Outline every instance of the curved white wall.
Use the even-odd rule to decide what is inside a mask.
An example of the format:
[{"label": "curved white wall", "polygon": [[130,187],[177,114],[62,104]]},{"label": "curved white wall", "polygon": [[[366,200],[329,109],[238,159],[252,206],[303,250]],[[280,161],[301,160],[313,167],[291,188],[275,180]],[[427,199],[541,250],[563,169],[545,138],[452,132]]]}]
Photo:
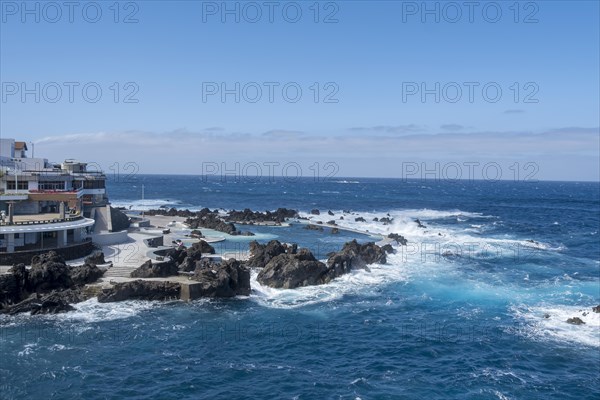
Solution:
[{"label": "curved white wall", "polygon": [[92,242],[101,246],[111,245],[123,243],[129,240],[127,230],[116,232],[108,232],[96,234],[91,234]]}]

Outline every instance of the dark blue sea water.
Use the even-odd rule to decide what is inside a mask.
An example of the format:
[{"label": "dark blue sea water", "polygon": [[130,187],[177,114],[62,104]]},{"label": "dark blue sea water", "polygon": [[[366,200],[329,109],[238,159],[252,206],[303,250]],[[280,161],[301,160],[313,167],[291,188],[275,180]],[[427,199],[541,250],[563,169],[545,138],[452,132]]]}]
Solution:
[{"label": "dark blue sea water", "polygon": [[[75,312],[54,316],[0,318],[1,398],[76,398],[272,399],[412,399],[435,398],[478,399],[600,399],[600,314],[591,313],[591,307],[600,304],[600,187],[599,183],[439,181],[345,178],[317,181],[310,179],[249,182],[187,176],[137,176],[110,182],[109,192],[113,204],[138,209],[163,206],[194,209],[209,208],[268,210],[286,206],[306,212],[319,207],[321,220],[338,219],[344,209],[353,212],[337,223],[379,234],[397,232],[409,239],[409,246],[402,247],[383,264],[342,277],[327,285],[290,290],[276,290],[262,287],[253,280],[254,293],[247,298],[186,303],[134,302],[99,304],[93,300],[78,305]],[[308,232],[295,225],[289,228],[241,227],[256,232],[260,241],[276,238],[308,246],[320,256],[353,237],[369,241],[365,235]],[[566,323],[567,317],[580,316],[587,324],[576,327]],[[228,240],[225,245],[246,247],[248,239]],[[389,226],[371,220],[389,215],[395,219]],[[419,218],[428,228],[418,228],[415,219]],[[354,222],[360,215],[369,222]]]}]

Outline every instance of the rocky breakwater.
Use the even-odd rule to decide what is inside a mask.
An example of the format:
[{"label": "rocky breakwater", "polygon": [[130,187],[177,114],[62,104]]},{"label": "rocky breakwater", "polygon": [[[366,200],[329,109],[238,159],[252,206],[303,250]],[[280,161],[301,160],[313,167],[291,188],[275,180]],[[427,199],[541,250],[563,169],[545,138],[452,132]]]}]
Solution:
[{"label": "rocky breakwater", "polygon": [[[202,297],[224,298],[250,294],[250,271],[239,261],[232,259],[213,264],[207,260],[198,260],[194,271],[185,281],[169,280],[144,280],[140,279],[133,281],[117,283],[103,291],[98,297],[98,302],[114,302],[128,300],[174,300],[178,299],[191,300]],[[168,273],[178,272],[170,267],[161,270],[154,266],[150,267],[145,264],[135,271],[136,276],[144,275],[163,276]]]},{"label": "rocky breakwater", "polygon": [[342,275],[356,269],[368,269],[367,264],[385,264],[387,261],[385,249],[371,242],[363,244],[360,244],[355,240],[346,243],[340,251],[330,254],[327,261],[328,269],[328,274],[329,280]]},{"label": "rocky breakwater", "polygon": [[252,236],[252,232],[243,232],[236,229],[234,223],[250,225],[259,224],[272,224],[279,225],[289,218],[296,218],[298,214],[297,210],[282,208],[272,211],[259,212],[246,209],[239,211],[233,210],[227,213],[221,214],[218,209],[212,210],[205,208],[199,211],[195,212],[188,210],[179,210],[172,208],[170,209],[155,209],[146,212],[146,215],[180,216],[186,218],[185,222],[190,228],[195,230],[201,228],[212,229],[232,235],[241,235]]},{"label": "rocky breakwater", "polygon": [[190,228],[193,229],[203,228],[212,229],[232,235],[236,235],[240,233],[236,228],[234,224],[226,222],[219,216],[217,210],[211,212],[208,208],[204,208],[193,216],[186,219],[184,223]]},{"label": "rocky breakwater", "polygon": [[[131,278],[145,278],[133,281],[117,283],[110,288],[106,288],[98,297],[98,302],[113,302],[127,300],[168,300],[179,299],[190,300],[202,297],[224,298],[250,294],[250,271],[244,264],[234,259],[226,260],[219,263],[212,262],[206,258],[202,258],[202,254],[215,254],[215,249],[203,240],[186,249],[172,249],[167,252],[168,260],[164,262],[153,263],[150,259],[131,273]],[[168,279],[170,277],[178,277],[180,272],[188,272],[187,278],[183,277]],[[149,278],[165,278],[161,281],[151,280],[143,280]]]},{"label": "rocky breakwater", "polygon": [[250,283],[250,270],[240,261],[233,259],[225,260],[218,264],[214,263],[202,263],[195,269],[191,279],[200,283],[199,285],[194,285],[190,287],[191,295],[195,297],[234,297],[240,295],[250,295],[251,290]]},{"label": "rocky breakwater", "polygon": [[[86,284],[94,282],[103,276],[103,271],[94,264],[86,261],[83,265],[72,267],[67,265],[62,257],[53,251],[32,257],[31,268],[26,268],[25,264],[19,264],[12,267],[8,274],[0,275],[0,312],[11,314],[26,312],[33,314],[51,314],[73,310],[71,304],[87,300],[81,288]],[[103,259],[103,255],[95,255],[96,260]]]},{"label": "rocky breakwater", "polygon": [[339,252],[331,253],[326,263],[317,260],[309,250],[304,248],[298,249],[296,245],[283,245],[277,241],[272,241],[265,245],[254,244],[254,249],[251,248],[251,256],[247,263],[251,267],[260,269],[257,279],[258,282],[269,287],[290,289],[305,286],[318,285],[327,283],[334,279],[355,269],[367,268],[368,263],[386,263],[386,253],[382,248],[373,243],[359,244],[355,240],[346,244]]},{"label": "rocky breakwater", "polygon": [[291,254],[282,254],[275,257],[269,261],[259,273],[257,279],[261,284],[276,288],[280,288],[291,289],[303,286],[316,285],[324,283],[323,278],[327,271],[327,266],[316,259],[308,249],[302,248],[296,252]]},{"label": "rocky breakwater", "polygon": [[252,232],[242,232],[238,230],[232,222],[225,221],[223,217],[221,217],[217,210],[212,211],[207,208],[204,208],[191,217],[187,218],[184,223],[190,228],[193,229],[204,228],[211,229],[226,233],[230,235],[239,235],[252,236]]},{"label": "rocky breakwater", "polygon": [[177,265],[173,260],[154,263],[151,261],[153,260],[148,260],[135,270],[131,272],[130,277],[135,278],[153,278],[174,276],[178,274],[179,270]]},{"label": "rocky breakwater", "polygon": [[155,262],[148,260],[135,270],[131,272],[130,277],[135,278],[154,278],[176,276],[180,271],[185,272],[189,272],[194,271],[199,264],[198,263],[202,260],[203,254],[215,254],[215,249],[209,244],[202,239],[188,248],[175,248],[171,249],[166,252],[164,261]]},{"label": "rocky breakwater", "polygon": [[225,219],[227,221],[235,222],[243,224],[250,224],[248,225],[270,223],[279,224],[283,223],[287,219],[292,218],[296,218],[298,214],[297,210],[283,208],[279,208],[273,212],[269,211],[261,212],[245,209],[242,211],[238,211],[234,210],[229,212]]},{"label": "rocky breakwater", "polygon": [[406,246],[408,243],[407,239],[403,236],[399,234],[395,233],[391,233],[389,234],[388,234],[387,238],[394,240],[400,245]]},{"label": "rocky breakwater", "polygon": [[[175,208],[168,208],[170,209],[162,208],[159,209],[151,209],[144,212],[145,215],[150,216],[158,215],[163,216],[177,216],[186,218],[193,217],[198,213],[187,209],[183,210],[179,210]],[[217,210],[214,211],[217,212]]]}]

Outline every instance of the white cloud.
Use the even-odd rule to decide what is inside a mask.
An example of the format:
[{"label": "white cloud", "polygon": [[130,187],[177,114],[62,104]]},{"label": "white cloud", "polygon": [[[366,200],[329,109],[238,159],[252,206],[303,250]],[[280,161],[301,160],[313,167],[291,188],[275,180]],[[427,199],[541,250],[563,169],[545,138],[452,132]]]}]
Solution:
[{"label": "white cloud", "polygon": [[[540,176],[544,179],[558,179],[583,180],[598,179],[598,168],[589,168],[599,163],[600,128],[556,128],[543,132],[488,132],[397,135],[384,129],[376,135],[316,136],[298,131],[278,129],[258,134],[239,132],[192,132],[182,129],[162,133],[137,131],[85,133],[46,137],[36,141],[36,155],[59,161],[66,158],[76,158],[99,163],[105,170],[115,163],[136,162],[141,173],[200,173],[202,162],[242,162],[293,161],[307,163],[329,161],[339,163],[341,176],[399,176],[401,162],[457,162],[476,161],[481,162],[501,160],[509,165],[513,162],[546,162],[546,166],[540,165]],[[554,164],[563,166],[559,170]]]},{"label": "white cloud", "polygon": [[276,130],[271,130],[263,133],[262,136],[264,137],[276,139],[296,139],[301,137],[304,136],[304,132],[298,131],[278,129],[274,129]]},{"label": "white cloud", "polygon": [[440,126],[440,128],[444,130],[455,131],[463,130],[465,127],[461,125],[457,124],[445,124]]},{"label": "white cloud", "polygon": [[424,127],[414,124],[408,124],[404,125],[397,125],[393,126],[389,125],[381,125],[369,127],[355,127],[349,128],[350,131],[361,132],[369,131],[381,133],[396,134],[403,134],[421,132],[425,131]]}]

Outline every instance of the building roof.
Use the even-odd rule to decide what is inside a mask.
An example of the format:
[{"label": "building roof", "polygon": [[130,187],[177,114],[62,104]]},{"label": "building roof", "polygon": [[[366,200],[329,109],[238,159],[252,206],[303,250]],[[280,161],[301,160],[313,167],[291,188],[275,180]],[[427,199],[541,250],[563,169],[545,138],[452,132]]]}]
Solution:
[{"label": "building roof", "polygon": [[21,141],[15,141],[15,150],[28,150],[26,143],[27,142]]}]

